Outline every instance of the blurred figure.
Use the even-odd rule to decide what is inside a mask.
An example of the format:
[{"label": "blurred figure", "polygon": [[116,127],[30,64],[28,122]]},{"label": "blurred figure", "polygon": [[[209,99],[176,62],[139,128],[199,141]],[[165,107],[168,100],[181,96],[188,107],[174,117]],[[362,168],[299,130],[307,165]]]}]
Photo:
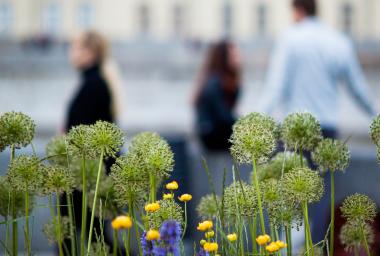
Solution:
[{"label": "blurred figure", "polygon": [[[309,111],[320,121],[323,137],[337,138],[338,114],[338,83],[343,80],[355,100],[368,115],[373,116],[375,112],[371,104],[369,90],[356,56],[354,49],[349,40],[342,34],[322,23],[317,17],[317,5],[316,0],[292,0],[294,22],[297,23],[287,32],[279,42],[274,52],[269,71],[268,79],[261,105],[261,111],[272,112],[274,108],[282,103],[286,114],[298,111]],[[328,218],[329,196],[325,196],[320,202],[309,209],[312,221],[312,236],[315,242],[323,239],[328,224],[319,222]],[[327,189],[325,195],[329,195],[329,179],[325,179]],[[310,158],[310,154],[306,153],[306,157]]]},{"label": "blurred figure", "polygon": [[[72,65],[80,72],[80,80],[79,87],[69,106],[68,111],[65,129],[67,133],[72,127],[83,124],[88,125],[93,124],[99,120],[111,122],[115,122],[119,109],[119,105],[118,90],[120,85],[120,81],[115,64],[109,60],[108,51],[108,44],[103,36],[93,31],[87,31],[75,37],[71,44],[70,51],[70,58]],[[82,193],[79,191],[74,191],[73,196],[75,218],[75,222],[78,228],[81,228]],[[99,220],[94,220],[94,228],[99,235],[101,231],[99,225]],[[113,162],[113,158],[106,161],[107,171]],[[64,215],[68,214],[66,206],[61,208]],[[66,241],[66,246],[70,249],[70,243]],[[66,197],[61,198],[66,205]],[[86,215],[90,216],[90,212]],[[89,222],[86,226],[89,227]]]},{"label": "blurred figure", "polygon": [[214,151],[226,151],[229,147],[229,138],[232,132],[232,126],[236,119],[234,111],[238,98],[240,90],[240,76],[241,70],[240,55],[236,46],[230,42],[226,41],[222,41],[212,46],[209,51],[208,56],[201,74],[199,83],[195,92],[194,98],[196,113],[196,131],[203,145],[207,150]]},{"label": "blurred figure", "polygon": [[317,5],[316,0],[293,0],[292,5],[295,24],[291,29],[287,31],[276,47],[270,66],[267,84],[262,101],[261,110],[271,113],[280,102],[284,105],[285,114],[297,111],[309,111],[320,120],[324,136],[329,137],[337,137],[338,107],[338,81],[344,81],[353,97],[365,112],[372,116],[375,112],[370,101],[369,90],[356,56],[355,51],[348,38],[324,24],[317,17]]}]

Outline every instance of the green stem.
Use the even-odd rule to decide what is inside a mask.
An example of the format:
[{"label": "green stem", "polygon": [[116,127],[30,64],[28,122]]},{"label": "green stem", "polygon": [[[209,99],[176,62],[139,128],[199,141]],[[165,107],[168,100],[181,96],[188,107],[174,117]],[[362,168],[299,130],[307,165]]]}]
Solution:
[{"label": "green stem", "polygon": [[57,192],[56,194],[56,198],[57,218],[57,231],[58,235],[57,239],[59,251],[59,255],[62,256],[64,255],[62,244],[62,236],[61,225],[61,221],[60,200],[60,196]]},{"label": "green stem", "polygon": [[66,192],[66,199],[68,206],[67,204],[68,209],[70,234],[71,255],[76,255],[76,242],[75,225],[73,216],[72,199],[72,194],[67,194]]},{"label": "green stem", "polygon": [[29,193],[28,188],[25,192],[25,243],[27,254],[28,256],[31,255],[30,241],[29,234]]},{"label": "green stem", "polygon": [[331,190],[330,199],[330,209],[331,215],[330,234],[330,241],[329,256],[333,256],[334,254],[334,239],[335,215],[335,187],[334,176],[334,172],[330,171],[331,184],[330,185]]},{"label": "green stem", "polygon": [[90,226],[88,239],[87,250],[87,254],[88,256],[90,251],[91,245],[92,237],[94,221],[95,216],[97,199],[99,186],[100,178],[103,164],[103,160],[104,152],[102,149],[99,159],[99,163],[97,177],[96,183],[95,190],[93,205],[91,213]]},{"label": "green stem", "polygon": [[118,244],[118,231],[117,229],[113,229],[113,256],[117,256]]},{"label": "green stem", "polygon": [[257,223],[256,216],[255,217],[254,215],[253,220],[249,221],[249,225],[251,236],[252,245],[252,249],[253,255],[257,255],[258,251],[257,253],[256,238],[256,228],[257,230],[256,223]]},{"label": "green stem", "polygon": [[362,235],[363,243],[364,241],[364,246],[367,256],[371,256],[370,249],[369,251],[369,247],[364,231],[362,223],[360,226]]},{"label": "green stem", "polygon": [[357,246],[355,246],[354,249],[354,256],[359,256],[360,254],[359,255],[359,250]]},{"label": "green stem", "polygon": [[302,205],[303,210],[304,214],[305,229],[306,237],[305,239],[306,241],[305,245],[306,243],[307,251],[308,251],[307,255],[310,255],[310,252],[312,256],[314,256],[314,251],[312,239],[309,222],[308,217],[308,207],[306,202],[305,201]]},{"label": "green stem", "polygon": [[151,173],[149,174],[150,184],[150,202],[152,203],[156,202],[156,181],[155,176]]},{"label": "green stem", "polygon": [[256,191],[258,203],[259,212],[261,227],[262,235],[265,235],[266,233],[265,228],[265,224],[263,211],[261,197],[261,193],[260,189],[257,174],[256,161],[253,157],[253,174],[254,184]]},{"label": "green stem", "polygon": [[[16,198],[15,193],[12,193],[11,207],[12,221],[12,253],[14,256],[18,255],[18,224],[16,218],[17,220],[17,213],[15,203]],[[12,162],[15,156],[15,150],[14,145],[12,145],[10,146],[11,150],[10,159],[10,163]]]},{"label": "green stem", "polygon": [[[129,243],[126,236],[125,232],[122,232],[122,236],[123,240],[126,253],[126,255],[130,256],[129,255]],[[128,237],[130,234],[130,229],[128,229]]]},{"label": "green stem", "polygon": [[184,237],[186,232],[187,224],[187,202],[185,202],[184,209],[185,220],[184,227],[181,239],[182,241]]},{"label": "green stem", "polygon": [[81,246],[80,244],[81,251],[81,255],[85,255],[85,244],[87,220],[87,182],[86,165],[86,161],[84,156],[82,156],[82,207],[81,226]]},{"label": "green stem", "polygon": [[287,247],[287,256],[292,256],[292,244],[291,231],[291,227],[287,226],[285,226],[285,232]]}]

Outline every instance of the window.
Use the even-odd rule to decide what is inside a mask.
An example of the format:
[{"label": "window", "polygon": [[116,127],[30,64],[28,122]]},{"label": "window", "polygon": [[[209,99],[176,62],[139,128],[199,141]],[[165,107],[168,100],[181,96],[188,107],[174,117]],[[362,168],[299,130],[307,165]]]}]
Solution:
[{"label": "window", "polygon": [[4,2],[5,3],[0,3],[0,35],[6,35],[10,32],[12,24],[12,9],[10,5],[10,3]]},{"label": "window", "polygon": [[53,35],[54,34],[58,34],[59,32],[60,27],[61,23],[61,12],[60,7],[58,3],[51,3],[44,8],[42,12],[42,30],[46,33]]},{"label": "window", "polygon": [[233,11],[232,7],[230,3],[225,3],[223,7],[223,25],[225,36],[230,36],[232,31],[233,21]]},{"label": "window", "polygon": [[177,4],[178,5],[174,5],[173,10],[173,32],[175,36],[178,36],[182,34],[183,26],[184,25],[183,22],[184,13],[183,8],[181,5]]},{"label": "window", "polygon": [[148,6],[144,4],[142,5],[140,5],[138,11],[138,23],[139,29],[141,34],[148,34],[150,29],[150,11]]},{"label": "window", "polygon": [[256,15],[253,17],[256,17],[257,31],[258,36],[261,36],[266,35],[267,31],[267,7],[264,3],[257,5],[255,12]]},{"label": "window", "polygon": [[351,4],[349,3],[344,3],[342,7],[342,28],[344,32],[348,34],[352,34],[353,30],[353,8]]},{"label": "window", "polygon": [[81,29],[87,29],[93,26],[94,18],[94,11],[93,7],[90,3],[86,2],[87,3],[81,3],[78,8],[77,13],[77,20],[78,24]]}]

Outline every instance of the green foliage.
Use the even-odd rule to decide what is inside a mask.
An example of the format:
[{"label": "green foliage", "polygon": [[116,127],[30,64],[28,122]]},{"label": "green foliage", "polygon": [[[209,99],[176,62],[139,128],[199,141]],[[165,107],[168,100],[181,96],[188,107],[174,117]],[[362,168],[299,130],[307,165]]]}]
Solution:
[{"label": "green foliage", "polygon": [[323,139],[317,146],[312,154],[312,158],[314,163],[318,165],[321,172],[332,171],[332,172],[339,171],[344,171],[348,167],[350,158],[350,153],[347,146],[343,143],[337,140],[329,139]]},{"label": "green foliage", "polygon": [[[4,217],[10,216],[11,202],[12,195],[15,199],[15,209],[16,215],[17,217],[24,216],[25,212],[24,210],[25,206],[25,195],[22,191],[12,190],[12,189],[7,178],[1,175],[0,180],[0,215]],[[29,209],[32,209],[34,203],[33,200],[33,196],[30,201],[30,204]]]}]

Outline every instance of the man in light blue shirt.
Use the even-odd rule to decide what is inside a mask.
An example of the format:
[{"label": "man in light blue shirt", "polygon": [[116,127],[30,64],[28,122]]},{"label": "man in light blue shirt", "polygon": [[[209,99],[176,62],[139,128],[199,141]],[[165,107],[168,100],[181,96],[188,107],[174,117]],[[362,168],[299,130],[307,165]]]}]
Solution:
[{"label": "man in light blue shirt", "polygon": [[350,41],[347,37],[324,24],[316,18],[317,8],[315,0],[293,0],[294,17],[296,24],[286,32],[278,44],[274,52],[269,70],[267,85],[260,105],[262,111],[272,112],[276,106],[283,104],[285,114],[298,111],[307,111],[318,117],[324,130],[336,130],[338,119],[338,83],[343,81],[358,104],[371,116],[375,114],[369,99],[369,90],[356,56],[355,51]]}]

